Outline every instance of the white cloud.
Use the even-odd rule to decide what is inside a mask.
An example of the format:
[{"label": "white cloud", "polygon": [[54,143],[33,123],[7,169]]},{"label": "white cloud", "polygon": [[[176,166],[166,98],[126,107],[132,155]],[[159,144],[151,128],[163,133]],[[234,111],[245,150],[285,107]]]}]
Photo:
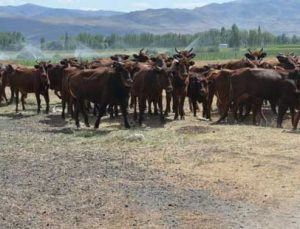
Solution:
[{"label": "white cloud", "polygon": [[151,4],[150,4],[146,2],[132,2],[134,3],[130,3],[130,7],[137,10],[142,10],[151,8]]},{"label": "white cloud", "polygon": [[17,5],[25,3],[25,2],[21,0],[22,1],[18,0],[0,0],[0,5]]},{"label": "white cloud", "polygon": [[174,4],[174,7],[177,8],[190,9],[194,9],[194,8],[202,6],[208,4],[206,3],[178,3]]}]

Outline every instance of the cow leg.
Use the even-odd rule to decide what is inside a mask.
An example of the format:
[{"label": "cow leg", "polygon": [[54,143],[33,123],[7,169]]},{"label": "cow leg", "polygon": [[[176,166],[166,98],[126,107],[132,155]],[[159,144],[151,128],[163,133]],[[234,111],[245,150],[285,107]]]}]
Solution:
[{"label": "cow leg", "polygon": [[15,91],[16,97],[16,113],[18,113],[18,109],[19,97],[19,91],[17,90]]},{"label": "cow leg", "polygon": [[137,98],[138,97],[132,96],[131,100],[133,104],[134,112],[134,120],[137,120],[137,100],[136,102]]},{"label": "cow leg", "polygon": [[15,91],[13,87],[10,87],[11,95],[9,103],[10,104],[14,103],[13,102]]},{"label": "cow leg", "polygon": [[211,116],[210,112],[211,113],[209,108],[208,105],[207,101],[205,98],[203,102],[202,101],[203,113],[203,117],[204,117],[209,120],[211,120]]},{"label": "cow leg", "polygon": [[27,110],[25,108],[25,95],[21,93],[21,102],[23,111]]},{"label": "cow leg", "polygon": [[37,113],[40,113],[41,107],[41,103],[40,94],[39,93],[35,93],[36,97],[37,105],[38,106]]},{"label": "cow leg", "polygon": [[75,120],[75,125],[76,123],[77,128],[80,128],[79,116],[79,112],[80,106],[79,101],[75,100],[74,102],[75,106],[75,112],[74,116]]},{"label": "cow leg", "polygon": [[282,128],[282,126],[283,118],[288,108],[287,106],[280,104],[279,107],[277,122],[277,128]]},{"label": "cow leg", "polygon": [[300,118],[300,111],[298,111],[298,112],[294,119],[293,124],[293,129],[296,130],[297,130],[298,125]]},{"label": "cow leg", "polygon": [[46,104],[46,114],[50,113],[49,112],[49,104],[50,100],[49,97],[49,93],[47,90],[43,96]]},{"label": "cow leg", "polygon": [[93,116],[96,116],[97,114],[97,105],[98,104],[94,103],[93,114]]},{"label": "cow leg", "polygon": [[272,113],[273,111],[273,114],[277,116],[277,112],[276,107],[277,105],[275,101],[270,100],[269,102],[270,102]]},{"label": "cow leg", "polygon": [[174,120],[178,120],[179,112],[179,97],[177,96],[173,96],[173,104],[175,111],[175,113]]},{"label": "cow leg", "polygon": [[171,93],[167,93],[166,96],[166,107],[165,114],[166,116],[170,113],[171,109],[170,110],[171,96],[172,96]]},{"label": "cow leg", "polygon": [[158,114],[158,106],[157,108],[158,104],[157,102],[154,102],[154,115],[157,116]]},{"label": "cow leg", "polygon": [[113,105],[110,104],[108,107],[108,111],[110,115],[110,119],[114,119],[114,114]]},{"label": "cow leg", "polygon": [[[165,117],[163,113],[163,107],[162,100],[162,96],[160,95],[158,99],[158,105],[160,116],[160,118],[162,125],[165,121]],[[157,104],[156,102],[155,104]]]},{"label": "cow leg", "polygon": [[184,120],[185,119],[184,115],[185,117],[184,107],[185,95],[181,95],[183,96],[180,96],[180,100],[179,111],[181,118],[181,120]]},{"label": "cow leg", "polygon": [[197,101],[194,99],[189,99],[190,106],[190,110],[193,111],[194,117],[198,116],[197,115],[197,111],[196,107],[197,105]]},{"label": "cow leg", "polygon": [[79,106],[80,111],[82,114],[84,118],[84,120],[86,127],[90,127],[88,117],[86,110],[86,102],[84,101],[78,100],[77,102],[77,106]]},{"label": "cow leg", "polygon": [[101,121],[101,117],[102,118],[106,111],[107,104],[100,104],[99,107],[99,111],[98,116],[95,123],[94,128],[97,129],[98,129]]},{"label": "cow leg", "polygon": [[228,102],[225,107],[223,114],[222,113],[221,117],[215,122],[211,124],[218,124],[225,119],[228,115],[228,114],[230,107],[230,102]]},{"label": "cow leg", "polygon": [[152,101],[149,99],[147,100],[148,104],[148,114],[150,115],[154,114],[152,112]]},{"label": "cow leg", "polygon": [[62,114],[61,115],[62,119],[65,119],[65,114],[66,102],[65,98],[62,97]]},{"label": "cow leg", "polygon": [[[119,116],[119,112],[118,105],[114,105],[114,113],[115,117],[118,117]],[[127,102],[127,104],[128,104],[128,103]]]},{"label": "cow leg", "polygon": [[143,117],[144,115],[145,110],[146,106],[145,108],[146,104],[146,99],[142,98],[139,98],[139,123],[141,126],[144,119]]},{"label": "cow leg", "polygon": [[62,99],[62,97],[60,93],[59,95],[59,91],[55,90],[54,92],[56,96],[60,99]]},{"label": "cow leg", "polygon": [[292,105],[290,108],[290,111],[292,123],[293,124],[295,117],[295,109]]},{"label": "cow leg", "polygon": [[124,121],[125,128],[130,129],[130,126],[128,120],[128,113],[127,108],[128,102],[126,103],[127,102],[123,102],[121,105],[121,110]]}]

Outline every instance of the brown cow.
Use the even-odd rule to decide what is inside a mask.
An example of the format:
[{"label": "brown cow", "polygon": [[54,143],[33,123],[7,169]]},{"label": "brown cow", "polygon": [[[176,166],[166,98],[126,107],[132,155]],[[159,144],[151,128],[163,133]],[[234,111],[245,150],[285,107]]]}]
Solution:
[{"label": "brown cow", "polygon": [[37,102],[37,112],[40,113],[41,105],[40,95],[43,95],[46,103],[46,113],[50,112],[49,111],[49,95],[48,93],[49,83],[50,85],[48,76],[47,69],[52,66],[48,63],[44,62],[40,62],[32,68],[23,68],[19,67],[15,69],[9,64],[6,69],[5,74],[7,74],[10,87],[15,91],[16,97],[16,112],[18,112],[19,92],[21,92],[22,96],[22,105],[24,110],[25,108],[24,101],[24,97],[29,93],[35,93]]},{"label": "brown cow", "polygon": [[255,51],[251,51],[250,47],[248,50],[248,53],[245,54],[245,57],[250,60],[252,61],[261,62],[267,55],[267,53],[262,51],[264,50],[263,48],[259,51],[253,50]]},{"label": "brown cow", "polygon": [[150,59],[150,58],[144,51],[143,53],[144,49],[144,48],[140,50],[139,53],[140,54],[133,54],[134,59],[133,60],[137,62],[141,62],[144,63],[149,61]]},{"label": "brown cow", "polygon": [[193,48],[192,48],[189,50],[185,50],[179,51],[176,47],[175,50],[176,54],[174,56],[175,59],[179,59],[184,58],[190,59],[190,60],[194,58],[196,55],[197,54],[193,53]]},{"label": "brown cow", "polygon": [[89,126],[88,117],[85,111],[84,103],[86,100],[94,103],[99,105],[99,113],[97,119],[95,123],[95,128],[99,128],[100,121],[106,110],[107,105],[111,104],[116,105],[121,105],[121,108],[124,119],[125,127],[130,128],[127,118],[127,110],[129,94],[129,91],[132,85],[132,80],[129,72],[125,69],[121,63],[115,62],[112,67],[108,67],[100,68],[93,70],[84,70],[80,71],[73,76],[69,78],[69,87],[70,93],[75,103],[75,116],[76,126],[79,127],[79,110],[83,113],[85,121],[86,126]]},{"label": "brown cow", "polygon": [[[233,102],[235,108],[232,110],[236,110],[236,107],[240,104],[238,104],[241,97],[249,98],[254,101],[256,105],[261,103],[265,99],[278,102],[279,106],[279,112],[277,122],[277,127],[281,127],[284,114],[285,114],[288,108],[290,108],[292,113],[292,121],[295,114],[293,114],[294,108],[297,104],[297,100],[299,93],[297,90],[295,82],[288,80],[283,79],[281,75],[274,70],[264,69],[241,69],[226,77],[224,77],[223,81],[227,81],[227,87],[222,89],[227,91],[228,100],[225,101],[225,111],[221,117],[216,123],[218,123],[224,119],[227,115],[230,107]],[[260,101],[259,103],[256,101]]]},{"label": "brown cow", "polygon": [[[187,86],[188,82],[187,78],[188,78],[189,67],[193,65],[195,63],[185,58],[180,58],[182,59],[175,59],[171,67],[171,71],[173,72],[173,78],[172,82],[173,88],[172,96],[173,100],[173,105],[175,112],[174,120],[178,120],[179,114],[182,120],[183,119],[185,115],[184,110],[184,104],[185,98],[187,94]],[[167,96],[167,105],[166,114],[170,108],[170,97]]]},{"label": "brown cow", "polygon": [[152,101],[154,104],[158,104],[160,114],[161,122],[164,122],[163,108],[162,101],[162,92],[164,88],[167,93],[171,93],[173,89],[172,87],[171,76],[172,72],[166,68],[161,68],[157,66],[156,67],[150,66],[145,66],[133,76],[133,85],[131,93],[132,98],[134,102],[134,115],[135,119],[137,118],[136,99],[138,97],[139,111],[139,124],[142,124],[144,112],[146,107],[146,100],[148,100],[150,106]]},{"label": "brown cow", "polygon": [[187,95],[190,99],[193,107],[194,117],[196,117],[197,107],[197,102],[202,103],[203,107],[203,117],[207,119],[210,119],[210,109],[208,109],[208,102],[207,104],[208,98],[208,81],[205,76],[195,73],[190,73],[189,75],[188,84]]}]

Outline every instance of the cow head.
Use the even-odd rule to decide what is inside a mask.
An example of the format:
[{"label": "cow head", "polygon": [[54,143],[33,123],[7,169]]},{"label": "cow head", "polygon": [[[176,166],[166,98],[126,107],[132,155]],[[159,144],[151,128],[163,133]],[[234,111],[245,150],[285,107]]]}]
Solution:
[{"label": "cow head", "polygon": [[248,53],[245,54],[245,57],[251,61],[257,61],[259,62],[263,60],[267,55],[267,53],[265,52],[263,52],[263,48],[259,51],[253,50],[255,51],[251,51],[250,47],[248,50]]},{"label": "cow head", "polygon": [[50,85],[50,81],[48,75],[48,70],[53,67],[51,63],[50,65],[50,61],[48,62],[43,61],[39,62],[37,61],[35,62],[38,64],[34,65],[35,69],[39,72],[39,76],[42,84],[43,86],[46,90],[48,89]]},{"label": "cow head", "polygon": [[171,70],[173,73],[174,77],[176,76],[180,79],[184,81],[187,79],[189,71],[189,67],[194,63],[191,63],[189,59],[183,58],[179,59],[174,59],[173,64],[172,62]]},{"label": "cow head", "polygon": [[119,62],[121,62],[129,59],[130,56],[129,55],[121,54],[117,54],[115,55],[114,55],[110,57],[111,59],[111,60]]},{"label": "cow head", "polygon": [[130,72],[126,69],[123,63],[118,62],[114,62],[112,67],[114,68],[117,74],[117,76],[119,76],[124,87],[129,88],[131,88],[133,83]]},{"label": "cow head", "polygon": [[166,90],[166,93],[171,93],[173,91],[172,80],[173,74],[172,76],[172,71],[171,71],[167,68],[163,67],[155,66],[154,70],[159,76],[160,81],[163,88],[164,89]]},{"label": "cow head", "polygon": [[193,53],[193,48],[192,48],[189,50],[188,51],[186,50],[179,51],[176,47],[175,50],[176,54],[174,56],[175,59],[179,59],[184,58],[193,59],[196,55],[197,54]]},{"label": "cow head", "polygon": [[298,64],[298,58],[294,53],[290,53],[285,55],[281,53],[277,55],[277,58],[281,65],[283,65],[284,68],[289,69],[296,69]]},{"label": "cow head", "polygon": [[208,79],[200,74],[195,73],[191,73],[190,78],[189,76],[188,92],[188,96],[191,97],[200,98],[207,97],[208,95],[208,89],[209,83]]},{"label": "cow head", "polygon": [[134,60],[134,61],[141,62],[146,62],[150,59],[148,55],[144,52],[143,53],[144,49],[141,49],[139,53],[140,54],[133,54]]}]

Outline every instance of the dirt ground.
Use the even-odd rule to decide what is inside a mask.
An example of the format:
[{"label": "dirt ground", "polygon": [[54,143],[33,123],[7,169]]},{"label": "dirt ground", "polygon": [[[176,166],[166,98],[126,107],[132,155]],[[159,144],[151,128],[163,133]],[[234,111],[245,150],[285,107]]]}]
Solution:
[{"label": "dirt ground", "polygon": [[99,130],[84,128],[76,129],[73,121],[69,119],[63,121],[60,117],[60,106],[57,99],[52,95],[51,113],[37,115],[34,97],[30,96],[27,100],[27,110],[18,114],[14,114],[14,105],[0,107],[0,228],[231,228],[300,228],[300,131],[292,132],[290,120],[286,120],[284,124],[285,129],[275,129],[275,118],[269,117],[267,126],[235,125],[228,124],[212,126],[207,122],[195,118],[187,111],[186,121],[172,121],[172,115],[164,126],[160,125],[159,118],[147,116],[145,125],[141,127],[134,123],[130,114],[131,130],[125,130],[121,119],[109,120],[106,116]]}]

